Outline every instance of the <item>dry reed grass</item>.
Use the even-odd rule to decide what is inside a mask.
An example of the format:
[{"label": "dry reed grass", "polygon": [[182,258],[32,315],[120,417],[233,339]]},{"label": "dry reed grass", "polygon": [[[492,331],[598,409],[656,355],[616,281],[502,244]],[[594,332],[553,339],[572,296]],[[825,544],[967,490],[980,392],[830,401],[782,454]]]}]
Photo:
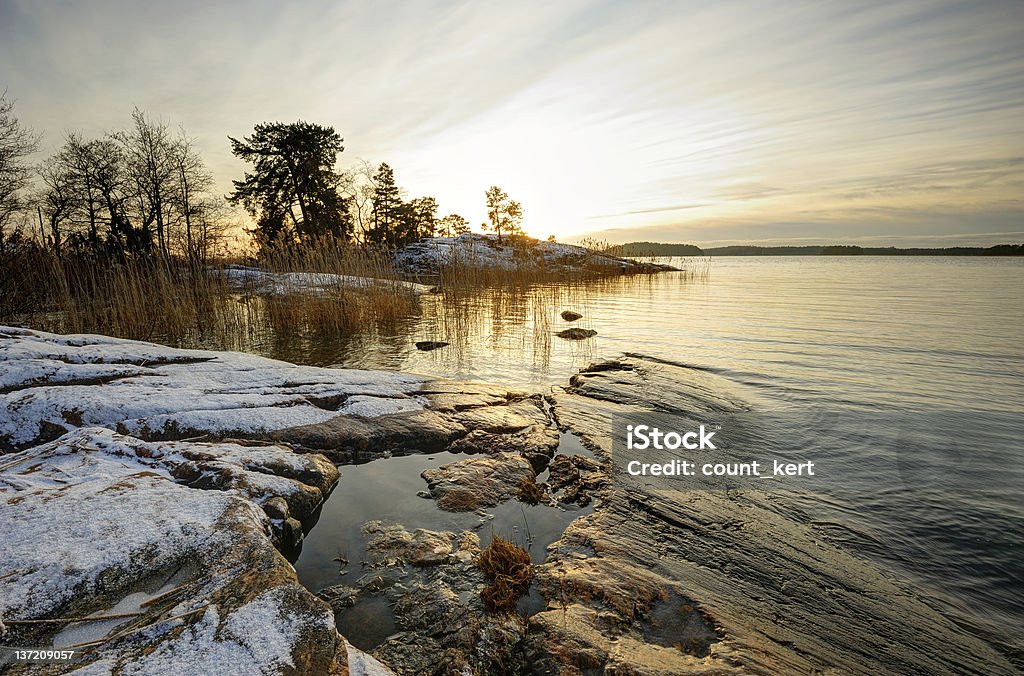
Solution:
[{"label": "dry reed grass", "polygon": [[262,285],[255,281],[232,283],[227,260],[203,267],[176,260],[133,260],[123,261],[71,258],[62,259],[49,252],[39,256],[40,278],[46,280],[42,302],[25,320],[34,327],[66,333],[96,333],[139,340],[153,340],[174,345],[202,345],[227,350],[239,345],[239,337],[266,333],[268,329],[280,335],[332,334],[351,332],[375,322],[387,322],[410,315],[417,303],[412,289],[400,281],[384,255],[327,240],[302,251],[268,251],[256,262],[262,270],[284,276],[294,272],[374,278],[380,282],[359,287],[326,284],[313,288]]}]

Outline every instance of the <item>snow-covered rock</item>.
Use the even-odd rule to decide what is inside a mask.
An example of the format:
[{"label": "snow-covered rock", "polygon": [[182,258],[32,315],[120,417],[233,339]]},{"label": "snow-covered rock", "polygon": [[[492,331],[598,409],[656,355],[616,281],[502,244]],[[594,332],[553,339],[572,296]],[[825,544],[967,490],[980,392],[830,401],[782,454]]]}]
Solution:
[{"label": "snow-covered rock", "polygon": [[307,367],[242,353],[176,349],[153,344],[94,335],[61,335],[0,326],[0,411],[0,450],[19,448],[51,439],[78,426],[99,425],[146,438],[228,437],[267,438],[273,431],[325,422],[342,415],[369,417],[423,409],[423,402],[414,394],[424,379],[399,373]]},{"label": "snow-covered rock", "polygon": [[[0,533],[0,615],[7,627],[4,644],[77,649],[75,665],[88,673],[278,673],[292,669],[304,674],[337,671],[348,660],[345,641],[336,633],[332,611],[299,584],[293,569],[275,547],[275,523],[259,505],[272,498],[282,498],[298,519],[309,515],[338,479],[337,469],[320,456],[298,455],[283,447],[181,442],[147,442],[100,428],[80,428],[52,442],[0,457]],[[45,622],[39,620],[119,615],[129,615],[99,622]]]},{"label": "snow-covered rock", "polygon": [[418,294],[431,293],[432,287],[408,281],[317,272],[293,272],[283,273],[266,271],[258,268],[234,265],[224,268],[221,272],[229,283],[238,287],[248,288],[258,292],[281,295],[298,292],[313,293],[323,293],[330,290],[347,289],[396,289]]},{"label": "snow-covered rock", "polygon": [[618,274],[650,273],[675,269],[669,266],[636,261],[599,252],[581,246],[548,241],[542,241],[520,236],[499,238],[495,235],[468,233],[455,237],[430,237],[408,245],[396,254],[396,263],[399,268],[416,273],[435,273],[440,269],[450,265],[509,270],[525,269],[548,272],[558,275],[576,275],[589,273]]},{"label": "snow-covered rock", "polygon": [[[473,432],[476,452],[498,447],[529,475],[546,464],[558,439],[540,399],[497,386],[434,381],[397,373],[306,367],[240,353],[187,350],[93,335],[64,335],[0,326],[0,620],[6,646],[73,648],[79,652],[72,667],[80,674],[242,673],[390,673],[385,665],[348,645],[336,630],[331,609],[298,583],[294,570],[280,552],[302,539],[302,521],[313,515],[340,477],[331,460],[348,461],[404,452],[446,449]],[[13,670],[34,671],[32,665],[16,665]]]}]

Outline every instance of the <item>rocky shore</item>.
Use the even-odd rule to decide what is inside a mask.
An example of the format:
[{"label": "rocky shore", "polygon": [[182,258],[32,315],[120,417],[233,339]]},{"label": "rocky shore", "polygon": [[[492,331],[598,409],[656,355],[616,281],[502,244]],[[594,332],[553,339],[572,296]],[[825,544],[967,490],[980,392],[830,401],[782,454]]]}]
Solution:
[{"label": "rocky shore", "polygon": [[487,269],[526,270],[570,277],[592,274],[608,275],[621,274],[642,274],[676,270],[673,266],[620,257],[581,246],[534,239],[520,235],[501,238],[487,234],[467,233],[456,237],[429,237],[408,245],[397,253],[395,263],[400,270],[415,274],[437,274],[444,266],[457,265]]},{"label": "rocky shore", "polygon": [[[616,412],[742,410],[751,406],[741,390],[713,373],[638,357],[603,362],[574,377],[563,391],[543,397],[489,385],[447,382],[394,373],[303,367],[244,354],[183,350],[98,336],[63,336],[0,326],[0,580],[3,646],[77,647],[79,673],[355,673],[807,673],[1013,673],[1006,659],[937,611],[908,584],[841,549],[770,493],[623,490],[610,475],[610,416]],[[445,510],[476,510],[518,498],[521,485],[537,481],[541,499],[597,505],[593,512],[574,521],[535,569],[540,609],[529,617],[489,613],[479,598],[485,578],[474,562],[481,548],[478,535],[374,522],[364,525],[373,566],[357,583],[314,594],[301,585],[285,554],[297,547],[325,498],[344,499],[346,463],[399,454],[448,450],[470,455],[424,473],[424,490]],[[395,629],[370,655],[352,647],[336,630],[334,612],[361,603],[384,603],[395,615]],[[559,428],[577,433],[594,456],[559,454]],[[17,673],[66,673],[68,665],[7,666]]]}]

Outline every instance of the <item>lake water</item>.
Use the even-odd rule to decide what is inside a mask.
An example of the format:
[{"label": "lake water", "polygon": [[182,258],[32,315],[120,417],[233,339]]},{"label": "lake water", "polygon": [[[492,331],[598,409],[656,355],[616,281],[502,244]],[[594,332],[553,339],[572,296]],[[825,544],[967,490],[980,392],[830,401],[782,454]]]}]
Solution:
[{"label": "lake water", "polygon": [[[993,457],[991,472],[1000,478],[998,490],[970,491],[934,484],[922,491],[911,486],[872,488],[869,473],[831,496],[811,496],[801,505],[813,519],[830,525],[827,535],[926,590],[941,609],[1021,662],[1020,628],[1024,626],[1024,503],[1020,485],[1024,440],[1024,260],[1003,258],[911,257],[733,257],[712,259],[705,275],[669,273],[568,286],[542,286],[523,291],[490,291],[459,300],[425,296],[417,313],[400,322],[346,339],[276,338],[252,347],[256,352],[303,363],[393,369],[447,377],[495,381],[541,391],[564,384],[575,371],[599,357],[637,353],[711,369],[745,387],[756,408],[819,417],[822,411],[838,412],[855,422],[857,414],[891,416],[899,426],[900,416],[971,411],[1001,411],[1009,446]],[[585,318],[576,324],[599,331],[597,337],[580,343],[556,338],[554,332],[568,325],[557,316],[562,309],[579,310]],[[849,448],[834,450],[837,462],[861,463],[864,450],[851,434]],[[415,340],[448,340],[452,345],[433,352],[416,351]],[[704,263],[677,260],[677,264],[703,269]]]}]

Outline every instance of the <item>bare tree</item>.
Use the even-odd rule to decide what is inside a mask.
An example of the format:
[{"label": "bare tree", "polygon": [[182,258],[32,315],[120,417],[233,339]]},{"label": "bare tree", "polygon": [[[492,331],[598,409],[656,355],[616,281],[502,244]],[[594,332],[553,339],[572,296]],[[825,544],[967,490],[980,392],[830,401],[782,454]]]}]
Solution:
[{"label": "bare tree", "polygon": [[13,114],[14,102],[8,98],[6,91],[0,96],[0,242],[2,242],[6,228],[10,225],[17,213],[26,207],[23,193],[28,184],[31,170],[26,158],[37,149],[39,137],[23,125]]},{"label": "bare tree", "polygon": [[45,214],[49,227],[49,239],[57,256],[61,256],[63,242],[68,233],[69,224],[75,205],[75,193],[71,175],[57,155],[48,159],[38,170],[43,186],[36,198],[37,205],[41,214]]},{"label": "bare tree", "polygon": [[360,160],[355,166],[341,173],[341,180],[339,184],[339,189],[348,200],[351,210],[352,219],[360,240],[366,241],[367,234],[373,225],[373,198],[377,188],[376,167],[366,160]]},{"label": "bare tree", "polygon": [[125,170],[133,186],[133,194],[138,211],[140,227],[148,231],[155,230],[158,249],[163,256],[169,256],[169,239],[167,231],[174,218],[171,207],[179,192],[177,184],[181,167],[181,140],[174,138],[165,122],[150,120],[137,107],[132,114],[133,125],[130,129],[111,135],[122,147],[125,157]]},{"label": "bare tree", "polygon": [[181,248],[190,262],[205,264],[212,244],[211,238],[216,230],[215,220],[224,214],[224,203],[208,194],[214,184],[213,177],[200,156],[194,148],[192,140],[182,131],[175,145],[175,162],[178,170],[175,200],[175,209],[182,224]]}]

